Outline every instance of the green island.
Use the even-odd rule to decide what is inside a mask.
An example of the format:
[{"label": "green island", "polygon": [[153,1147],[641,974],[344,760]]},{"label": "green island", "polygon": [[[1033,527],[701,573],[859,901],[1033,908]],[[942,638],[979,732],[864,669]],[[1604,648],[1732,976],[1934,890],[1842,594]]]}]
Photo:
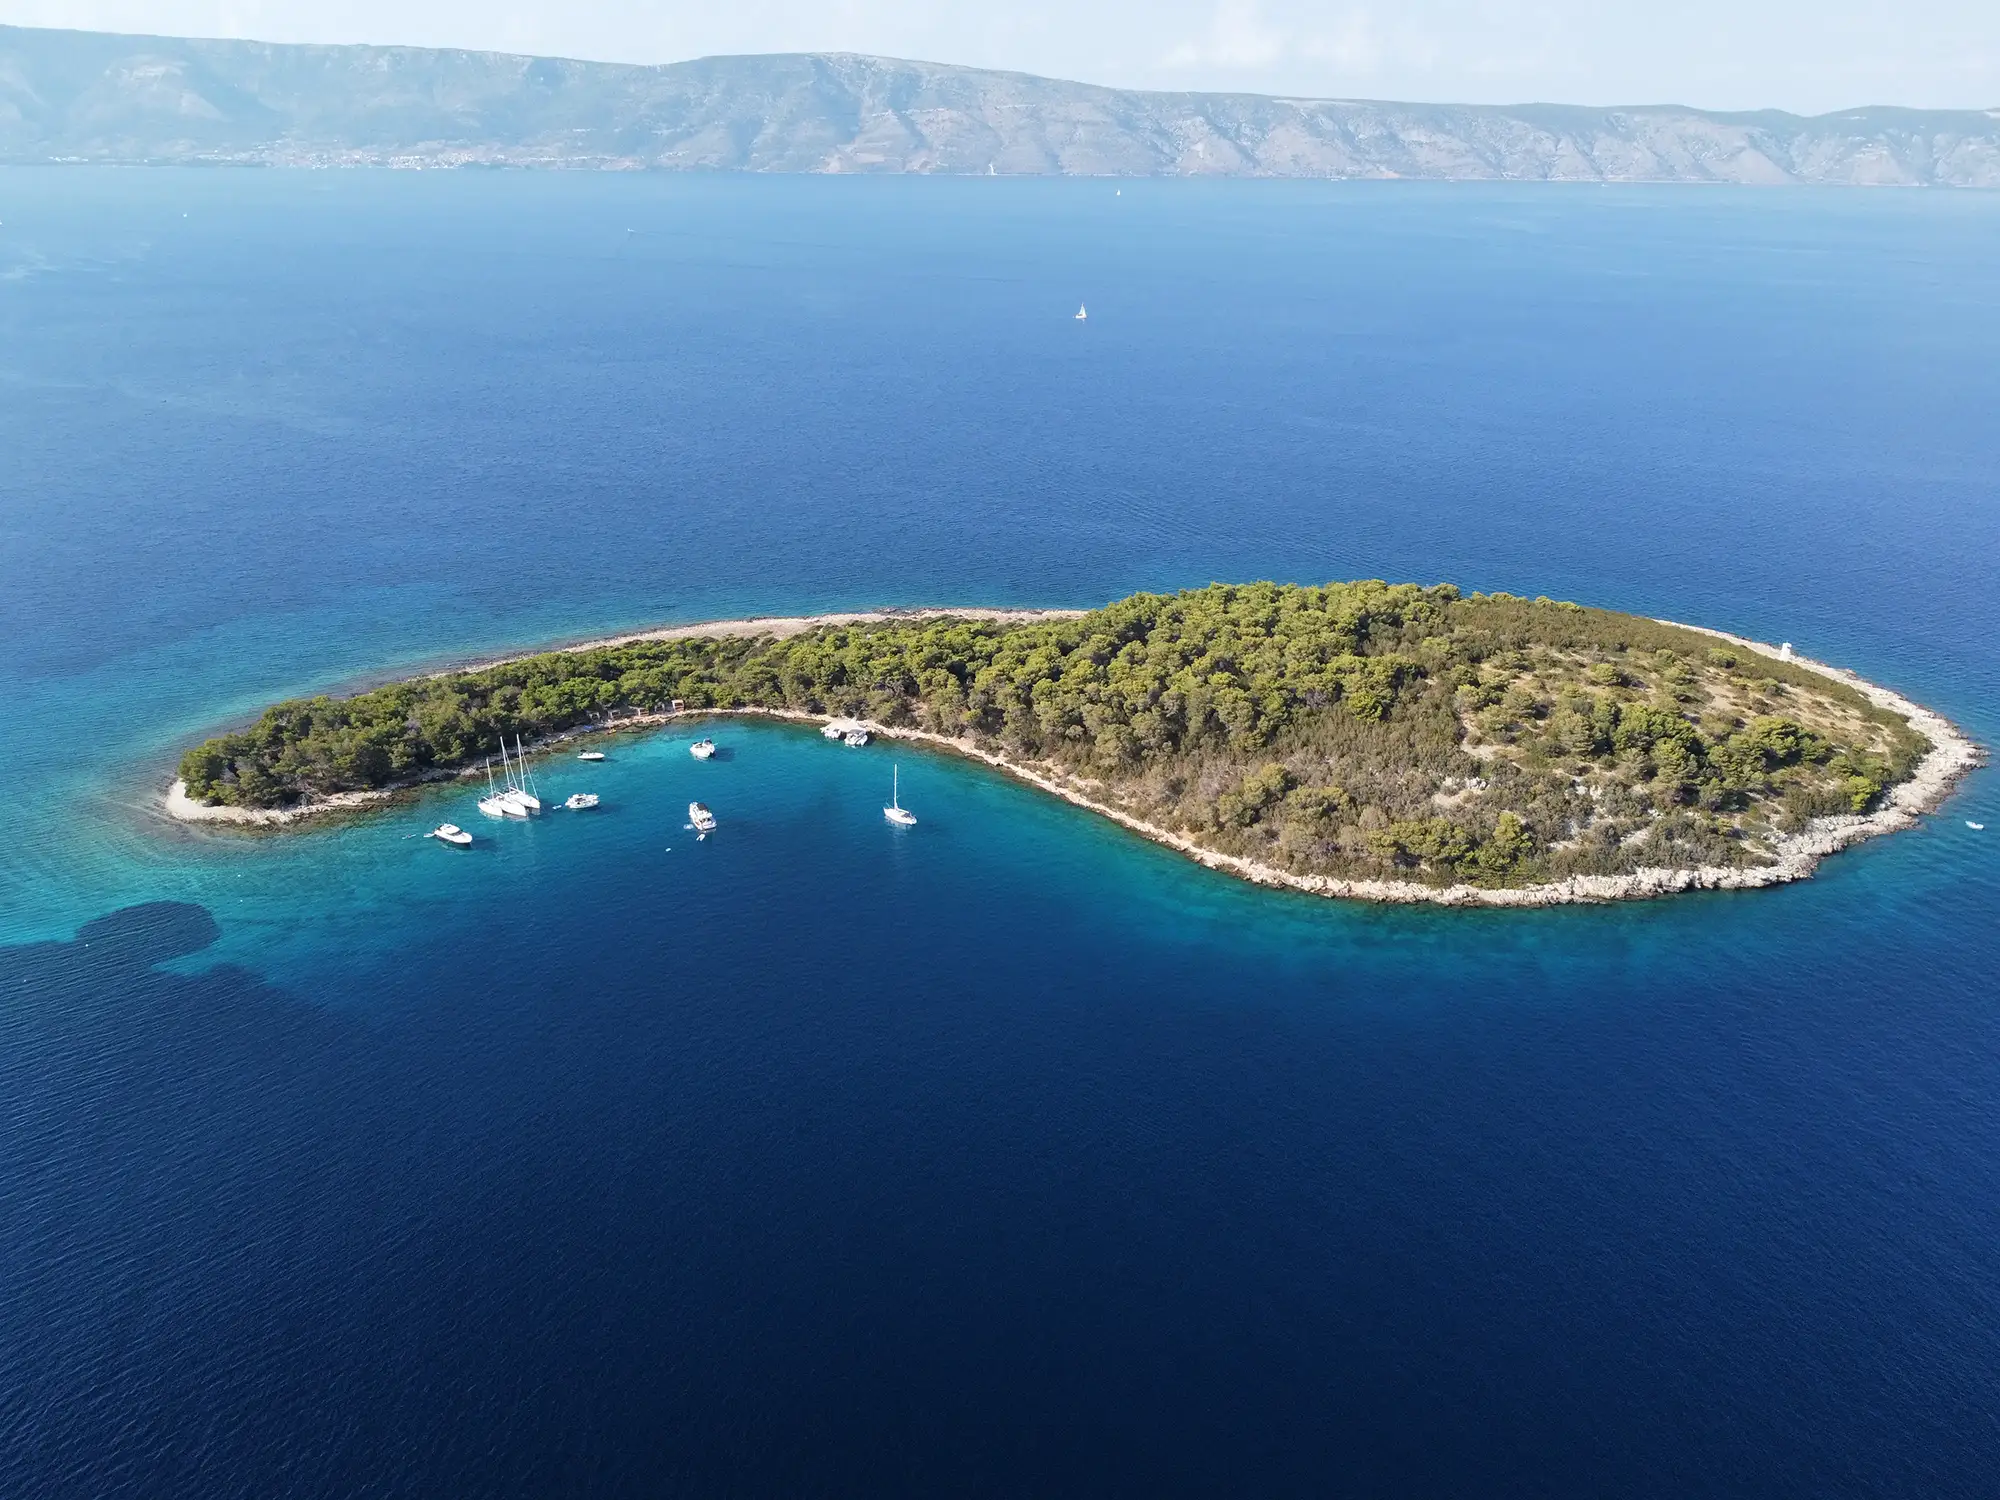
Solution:
[{"label": "green island", "polygon": [[1220,584],[1170,595],[1138,594],[1086,613],[1057,618],[888,617],[802,630],[634,639],[391,683],[354,696],[279,702],[249,727],[190,748],[179,765],[187,797],[200,804],[288,809],[473,768],[518,734],[527,744],[680,706],[685,713],[759,710],[863,718],[888,730],[944,739],[1195,851],[1296,877],[1498,888],[1532,887],[1573,877],[1772,865],[1813,821],[1868,814],[1919,767],[1934,742],[1861,686],[1689,627],[1543,599],[1366,581],[1313,586]]}]

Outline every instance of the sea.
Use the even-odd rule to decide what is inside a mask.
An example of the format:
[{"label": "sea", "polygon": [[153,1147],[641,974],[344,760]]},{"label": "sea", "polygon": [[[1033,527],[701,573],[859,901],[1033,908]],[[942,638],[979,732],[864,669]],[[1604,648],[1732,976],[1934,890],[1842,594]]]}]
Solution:
[{"label": "sea", "polygon": [[[1990,1497],[2000,1476],[2000,782],[1981,771],[1919,828],[1834,857],[1805,884],[1605,907],[1513,912],[1368,907],[1246,887],[979,767],[904,745],[847,750],[792,725],[723,721],[706,764],[682,724],[538,764],[545,801],[590,789],[603,806],[495,827],[459,786],[308,832],[259,834],[171,825],[157,805],[181,749],[275,700],[648,625],[883,605],[1088,605],[1220,580],[1443,580],[1720,626],[1852,668],[2000,741],[2000,195],[1950,192],[1369,183],[1026,181],[70,168],[0,170],[0,1493],[10,1497],[983,1496]],[[418,836],[448,818],[478,835],[467,850]],[[883,822],[893,769],[916,828]],[[700,842],[685,825],[697,797],[721,820]]]}]

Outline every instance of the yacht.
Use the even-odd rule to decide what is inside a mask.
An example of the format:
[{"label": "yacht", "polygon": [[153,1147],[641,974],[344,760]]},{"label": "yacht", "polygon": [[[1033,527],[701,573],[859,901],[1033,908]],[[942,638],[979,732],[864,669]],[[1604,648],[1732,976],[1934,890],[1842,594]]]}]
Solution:
[{"label": "yacht", "polygon": [[848,748],[860,748],[866,746],[870,740],[869,732],[864,729],[856,729],[846,733],[842,738],[842,743]]},{"label": "yacht", "polygon": [[1080,321],[1087,320],[1087,308],[1080,303],[1079,309],[1073,320]]},{"label": "yacht", "polygon": [[704,738],[693,743],[690,747],[690,755],[699,760],[706,760],[712,758],[716,751],[716,746],[712,740]]},{"label": "yacht", "polygon": [[454,824],[444,822],[426,836],[457,846],[469,846],[473,841],[472,836]]},{"label": "yacht", "polygon": [[528,816],[526,809],[511,801],[507,793],[496,789],[492,778],[489,758],[486,764],[488,795],[478,800],[479,811],[486,816],[497,818]]},{"label": "yacht", "polygon": [[580,792],[571,795],[565,800],[564,807],[570,810],[585,810],[597,807],[601,801],[597,794]]},{"label": "yacht", "polygon": [[[527,770],[519,736],[517,736],[514,776],[508,796],[528,812],[540,812],[543,805],[534,791],[531,773]],[[504,759],[504,740],[502,746]]]},{"label": "yacht", "polygon": [[915,826],[917,820],[913,813],[900,807],[899,796],[899,776],[897,768],[892,765],[892,803],[883,809],[885,819],[894,825],[904,827]]},{"label": "yacht", "polygon": [[1986,827],[1984,823],[1967,819],[1966,826],[1973,831],[1984,831]]},{"label": "yacht", "polygon": [[588,762],[600,762],[606,759],[604,752],[598,751],[586,751],[579,753],[577,759]]},{"label": "yacht", "polygon": [[697,801],[689,803],[688,812],[690,823],[700,836],[704,837],[716,827],[717,820],[711,810],[703,803]]}]

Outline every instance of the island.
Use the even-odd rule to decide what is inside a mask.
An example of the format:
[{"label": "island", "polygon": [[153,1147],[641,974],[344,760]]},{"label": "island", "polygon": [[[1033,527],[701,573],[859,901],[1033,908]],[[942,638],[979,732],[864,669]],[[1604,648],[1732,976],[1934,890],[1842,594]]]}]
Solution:
[{"label": "island", "polygon": [[985,762],[1223,871],[1320,895],[1453,904],[1545,905],[1774,884],[1809,876],[1826,853],[1914,823],[1983,753],[1943,718],[1851,674],[1720,632],[1540,598],[1369,580],[1313,586],[1254,583],[1134,596],[1084,611],[924,610],[686,625],[393,682],[353,696],[279,702],[247,728],[209,738],[184,754],[168,805],[179,817],[286,823],[476,769],[506,741],[544,747],[573,734],[739,712],[815,721],[855,717],[883,736],[923,741]]}]

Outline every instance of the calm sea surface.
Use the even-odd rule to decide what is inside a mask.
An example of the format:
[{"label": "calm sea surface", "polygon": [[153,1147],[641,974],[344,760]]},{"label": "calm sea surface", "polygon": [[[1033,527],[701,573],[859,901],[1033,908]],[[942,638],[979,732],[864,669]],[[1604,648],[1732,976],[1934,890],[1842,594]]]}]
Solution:
[{"label": "calm sea surface", "polygon": [[[1249,890],[968,765],[898,750],[912,832],[883,825],[891,751],[844,752],[792,728],[728,723],[707,766],[672,735],[614,741],[602,767],[550,761],[546,791],[598,790],[602,811],[492,828],[465,852],[409,836],[444,818],[480,825],[462,792],[303,837],[239,837],[166,827],[150,807],[180,746],[279,695],[642,623],[877,604],[1067,604],[1226,579],[1378,576],[1552,595],[1736,629],[1854,667],[2000,740],[2000,197],[1982,194],[239,172],[0,171],[0,1493],[8,1496],[987,1495],[1990,1496],[2000,1467],[2000,789],[1984,772],[1920,830],[1843,856],[1790,890],[1535,914],[1373,910]],[[698,795],[724,822],[699,846],[681,824]]]}]

